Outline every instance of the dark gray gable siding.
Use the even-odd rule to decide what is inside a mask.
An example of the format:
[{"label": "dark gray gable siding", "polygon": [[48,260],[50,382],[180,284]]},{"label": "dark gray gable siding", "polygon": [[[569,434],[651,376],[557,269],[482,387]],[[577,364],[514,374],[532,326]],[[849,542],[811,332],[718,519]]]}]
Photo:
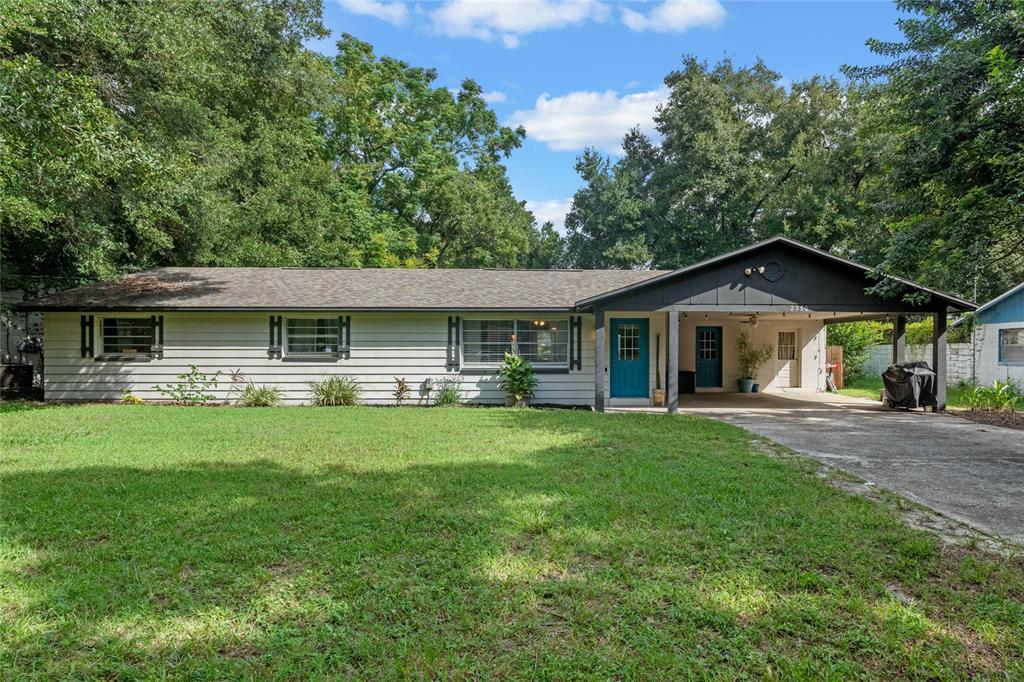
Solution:
[{"label": "dark gray gable siding", "polygon": [[[934,312],[943,304],[925,291],[925,303],[915,305],[896,299],[883,299],[864,291],[874,283],[861,268],[807,250],[783,241],[775,241],[715,261],[706,266],[665,278],[601,300],[598,304],[605,309],[628,310],[661,310],[712,307],[723,310],[792,310],[852,312]],[[767,277],[756,272],[747,277],[744,269],[778,265],[782,277]]]}]

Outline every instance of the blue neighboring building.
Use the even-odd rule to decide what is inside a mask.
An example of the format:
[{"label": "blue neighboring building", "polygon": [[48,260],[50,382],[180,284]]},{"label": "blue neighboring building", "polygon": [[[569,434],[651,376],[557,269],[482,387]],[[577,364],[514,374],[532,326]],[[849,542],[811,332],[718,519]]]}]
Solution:
[{"label": "blue neighboring building", "polygon": [[978,308],[975,314],[975,340],[977,351],[977,378],[979,383],[988,384],[995,380],[1013,380],[1024,388],[1024,281]]}]

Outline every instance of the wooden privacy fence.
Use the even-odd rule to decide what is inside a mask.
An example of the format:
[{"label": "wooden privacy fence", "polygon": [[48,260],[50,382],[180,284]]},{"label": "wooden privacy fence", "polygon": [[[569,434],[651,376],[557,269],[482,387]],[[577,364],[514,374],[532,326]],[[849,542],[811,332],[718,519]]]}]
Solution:
[{"label": "wooden privacy fence", "polygon": [[843,346],[827,346],[826,351],[826,364],[827,372],[831,375],[837,389],[843,389]]}]

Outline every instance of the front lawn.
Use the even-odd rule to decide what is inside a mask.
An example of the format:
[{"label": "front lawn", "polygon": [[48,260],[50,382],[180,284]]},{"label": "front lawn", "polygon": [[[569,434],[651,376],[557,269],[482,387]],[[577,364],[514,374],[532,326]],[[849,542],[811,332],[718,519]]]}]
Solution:
[{"label": "front lawn", "polygon": [[219,678],[412,677],[583,678],[778,677],[833,678],[906,676],[933,679],[1024,676],[1024,562],[941,545],[933,536],[903,527],[892,510],[828,486],[808,463],[773,458],[767,445],[735,427],[695,418],[658,415],[488,409],[272,408],[268,409],[91,406],[26,408],[0,414],[0,678]]}]

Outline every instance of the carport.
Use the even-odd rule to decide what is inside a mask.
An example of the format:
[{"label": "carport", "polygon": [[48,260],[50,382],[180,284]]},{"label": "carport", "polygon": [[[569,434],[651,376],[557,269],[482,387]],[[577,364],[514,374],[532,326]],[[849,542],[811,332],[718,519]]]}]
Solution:
[{"label": "carport", "polygon": [[912,315],[934,317],[932,366],[938,376],[938,410],[946,406],[946,347],[948,314],[975,309],[971,302],[898,278],[886,278],[892,294],[884,297],[870,290],[879,282],[871,268],[782,236],[775,238],[626,287],[580,301],[575,309],[593,313],[595,321],[595,409],[650,405],[650,387],[661,382],[666,391],[666,409],[671,413],[679,410],[680,373],[689,384],[684,388],[698,393],[735,392],[739,369],[734,342],[743,331],[758,345],[772,344],[775,357],[762,369],[757,381],[768,391],[797,390],[809,395],[825,390],[825,329],[828,324],[868,319],[893,319],[893,362],[904,361],[906,317]]}]

